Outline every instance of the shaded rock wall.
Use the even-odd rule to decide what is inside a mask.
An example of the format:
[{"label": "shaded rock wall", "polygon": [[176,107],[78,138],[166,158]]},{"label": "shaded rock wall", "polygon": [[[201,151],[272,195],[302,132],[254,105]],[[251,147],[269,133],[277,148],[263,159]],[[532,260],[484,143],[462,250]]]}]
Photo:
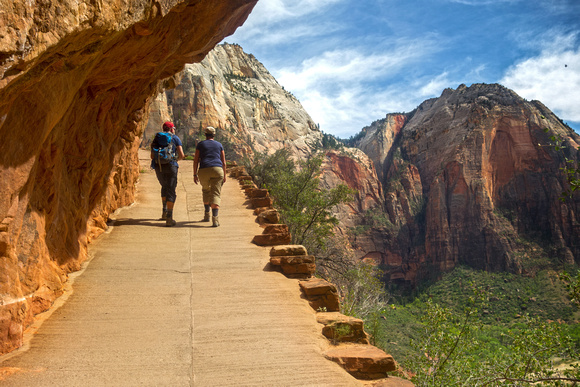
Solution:
[{"label": "shaded rock wall", "polygon": [[139,171],[136,151],[147,119],[149,99],[159,92],[158,82],[181,71],[185,63],[200,61],[216,44],[242,24],[258,0],[222,0],[209,2],[168,0],[152,2],[147,0],[57,1],[39,3],[22,0],[0,0],[0,137],[3,141],[0,157],[0,354],[13,349],[21,344],[23,330],[32,320],[34,314],[46,309],[61,292],[68,272],[78,269],[86,257],[87,244],[106,227],[107,214],[119,207],[131,203]]}]

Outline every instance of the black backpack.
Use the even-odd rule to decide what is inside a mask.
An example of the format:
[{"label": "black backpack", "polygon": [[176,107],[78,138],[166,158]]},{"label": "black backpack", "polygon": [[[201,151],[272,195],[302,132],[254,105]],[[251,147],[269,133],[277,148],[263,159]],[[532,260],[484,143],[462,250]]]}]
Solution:
[{"label": "black backpack", "polygon": [[159,164],[168,164],[172,161],[176,160],[175,150],[172,141],[173,135],[168,132],[158,132],[155,137],[153,141],[153,149],[154,157],[155,161]]}]

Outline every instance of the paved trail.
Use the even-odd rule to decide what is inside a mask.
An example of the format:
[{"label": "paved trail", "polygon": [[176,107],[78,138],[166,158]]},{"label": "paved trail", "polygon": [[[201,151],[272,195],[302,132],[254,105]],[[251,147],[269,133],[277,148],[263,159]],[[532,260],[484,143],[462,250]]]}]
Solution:
[{"label": "paved trail", "polygon": [[[192,161],[181,161],[178,194],[174,217],[178,223],[176,227],[166,229],[163,222],[157,220],[161,213],[159,194],[160,188],[152,171],[143,173],[139,185],[136,205],[117,211],[113,228],[90,247],[91,260],[82,272],[74,274],[73,289],[58,301],[61,306],[53,308],[25,348],[0,358],[0,386],[342,386],[358,386],[362,385],[336,364],[325,359],[322,353],[328,345],[321,335],[321,326],[316,323],[315,313],[300,296],[297,280],[288,279],[279,273],[266,270],[269,249],[250,244],[252,237],[261,232],[237,182],[230,179],[224,186],[219,228],[213,228],[202,222],[201,188],[192,182]],[[140,154],[144,168],[148,163],[147,152]]]}]

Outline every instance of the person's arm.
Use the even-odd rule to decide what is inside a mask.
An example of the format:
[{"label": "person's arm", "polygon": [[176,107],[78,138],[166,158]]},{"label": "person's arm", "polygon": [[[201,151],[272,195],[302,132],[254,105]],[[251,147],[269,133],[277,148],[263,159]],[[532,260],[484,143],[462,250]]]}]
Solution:
[{"label": "person's arm", "polygon": [[223,167],[224,176],[223,180],[224,184],[226,182],[226,178],[227,174],[226,167],[225,153],[224,150],[221,150],[220,156]]},{"label": "person's arm", "polygon": [[199,160],[199,151],[197,148],[194,157],[194,162],[193,175],[195,184],[198,184],[198,177],[197,172],[198,174]]},{"label": "person's arm", "polygon": [[177,157],[177,161],[183,160],[185,157],[182,146],[177,146],[176,148],[178,159]]}]

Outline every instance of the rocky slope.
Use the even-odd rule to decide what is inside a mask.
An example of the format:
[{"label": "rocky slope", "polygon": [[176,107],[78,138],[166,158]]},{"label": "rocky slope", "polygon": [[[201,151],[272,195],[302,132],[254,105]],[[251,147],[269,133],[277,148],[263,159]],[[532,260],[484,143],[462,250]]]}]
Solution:
[{"label": "rocky slope", "polygon": [[87,243],[104,229],[110,212],[133,201],[134,186],[139,172],[137,153],[151,97],[158,94],[159,81],[172,82],[168,78],[183,69],[184,64],[199,61],[219,42],[242,24],[258,0],[218,0],[210,2],[187,0],[100,0],[58,0],[38,2],[23,0],[0,0],[0,138],[4,139],[0,158],[0,354],[20,346],[23,331],[35,314],[47,308],[60,293],[68,272],[78,269],[86,257]]},{"label": "rocky slope", "polygon": [[201,129],[209,125],[218,128],[217,138],[226,145],[231,157],[238,158],[251,155],[255,152],[272,152],[285,146],[292,148],[296,154],[306,154],[321,141],[322,134],[296,98],[284,89],[255,57],[245,53],[240,45],[220,44],[210,52],[204,60],[197,64],[188,65],[180,74],[177,83],[159,95],[154,104],[156,111],[166,111],[168,115],[151,118],[145,131],[143,147],[148,144],[165,119],[172,119],[177,125],[177,134],[187,142],[186,148],[194,148],[194,137],[201,137]]},{"label": "rocky slope", "polygon": [[[564,164],[564,156],[578,161],[579,136],[559,120],[551,111],[538,101],[527,102],[512,91],[501,86],[480,84],[445,90],[439,98],[426,101],[410,114],[390,116],[366,129],[356,145],[369,154],[383,174],[385,197],[383,223],[366,219],[366,224],[374,226],[354,240],[360,256],[371,256],[388,267],[390,278],[413,282],[418,278],[463,264],[487,270],[531,271],[551,262],[580,263],[580,225],[577,219],[580,203],[577,196],[562,202],[559,197],[567,184],[560,169]],[[565,139],[565,155],[549,146],[549,136],[544,129]]]}]

